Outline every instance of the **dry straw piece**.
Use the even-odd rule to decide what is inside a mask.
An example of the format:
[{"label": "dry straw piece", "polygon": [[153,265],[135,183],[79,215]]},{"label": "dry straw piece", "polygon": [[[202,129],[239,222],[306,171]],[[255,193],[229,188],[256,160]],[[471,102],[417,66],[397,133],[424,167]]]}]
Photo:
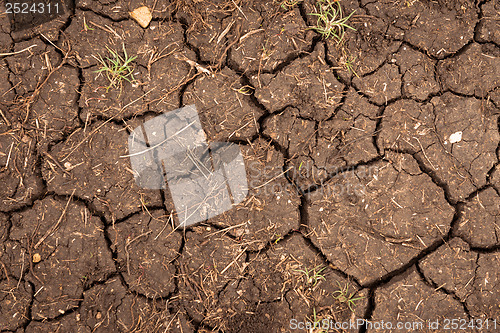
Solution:
[{"label": "dry straw piece", "polygon": [[144,6],[137,8],[131,12],[129,12],[130,16],[136,21],[138,22],[141,27],[146,28],[149,24],[152,19],[152,14],[149,8],[145,6]]}]

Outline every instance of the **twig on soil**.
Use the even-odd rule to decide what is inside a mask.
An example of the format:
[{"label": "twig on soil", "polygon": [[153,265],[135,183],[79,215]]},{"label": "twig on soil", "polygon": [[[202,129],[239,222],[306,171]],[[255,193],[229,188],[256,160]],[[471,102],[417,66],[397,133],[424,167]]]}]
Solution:
[{"label": "twig on soil", "polygon": [[2,265],[6,278],[7,278],[7,282],[10,283],[10,280],[8,272],[4,263],[0,260],[0,264]]},{"label": "twig on soil", "polygon": [[265,29],[264,29],[260,28],[262,29],[258,29],[250,31],[244,35],[239,39],[239,43],[241,44],[241,42],[252,35],[256,33],[257,33],[265,31]]},{"label": "twig on soil", "polygon": [[[68,41],[68,50],[65,52],[58,47],[54,45],[50,40],[49,42],[64,53],[64,56],[59,65],[48,73],[45,79],[42,83],[38,85],[32,95],[27,98],[26,101],[26,116],[23,122],[25,124],[28,120],[30,112],[30,107],[31,105],[35,100],[43,86],[46,84],[52,75],[54,73],[62,67],[67,61],[69,54],[71,50],[71,46]],[[44,38],[48,40],[45,36]]]},{"label": "twig on soil", "polygon": [[176,48],[168,53],[162,55],[163,52],[172,45],[177,43],[178,42],[173,42],[166,46],[159,52],[155,52],[154,50],[151,50],[147,53],[150,53],[150,57],[147,64],[148,74],[149,79],[150,77],[150,73],[152,65],[157,61],[158,61],[163,58],[171,55],[178,50]]},{"label": "twig on soil", "polygon": [[127,272],[129,276],[130,274],[130,266],[129,268],[130,255],[128,251],[128,247],[135,241],[141,237],[145,236],[152,232],[152,230],[151,230],[147,232],[139,235],[129,241],[128,238],[125,246],[125,250],[127,258]]},{"label": "twig on soil", "polygon": [[58,167],[65,173],[70,176],[72,175],[56,160],[56,159],[48,153],[46,152],[42,152],[42,154],[46,156],[52,160],[55,164]]},{"label": "twig on soil", "polygon": [[260,185],[256,187],[253,188],[256,189],[257,189],[262,187],[270,183],[275,180],[281,176],[285,174],[293,168],[293,167],[294,166],[290,167],[286,170],[274,177],[265,183]]},{"label": "twig on soil", "polygon": [[[170,327],[172,323],[175,319],[179,313],[180,311],[180,309],[179,309],[170,321],[167,326],[165,330],[166,333]],[[182,328],[181,324],[179,327],[182,329]]]},{"label": "twig on soil", "polygon": [[0,53],[0,57],[4,57],[18,54],[26,51],[32,48],[38,46],[35,44],[33,45],[32,45],[22,50],[14,52],[6,53]]},{"label": "twig on soil", "polygon": [[7,126],[11,126],[11,124],[7,118],[5,116],[2,110],[0,108],[0,114],[4,120]]},{"label": "twig on soil", "polygon": [[16,289],[18,289],[21,282],[24,269],[24,262],[25,252],[23,249],[22,254],[22,263],[19,279],[17,284]]},{"label": "twig on soil", "polygon": [[119,38],[122,39],[122,37],[107,25],[104,26],[106,27],[103,27],[91,21],[89,21],[89,23],[105,31],[106,32],[113,34]]},{"label": "twig on soil", "polygon": [[202,72],[208,75],[212,74],[211,73],[208,69],[202,66],[196,62],[189,59],[184,55],[180,54],[175,54],[174,58],[175,57],[178,60],[187,62],[192,68],[196,68],[199,72]]},{"label": "twig on soil", "polygon": [[[169,222],[173,222],[173,213],[171,212],[169,216],[169,217],[165,223],[164,227],[162,229],[154,239],[155,240],[159,239],[158,238],[163,232],[169,223]],[[171,231],[167,237],[174,232],[175,232],[175,229]],[[155,217],[150,216],[153,218]]]},{"label": "twig on soil", "polygon": [[175,137],[182,132],[191,126],[196,121],[193,121],[185,126],[185,127],[175,133],[171,136],[163,140],[157,144],[142,151],[131,154],[125,155],[120,156],[120,158],[124,158],[129,157],[136,156],[147,152],[153,150],[159,146],[160,146],[166,142],[167,141]]},{"label": "twig on soil", "polygon": [[60,53],[65,53],[65,51],[56,45],[49,39],[43,34],[40,34],[42,37],[54,47],[60,51],[62,52]]},{"label": "twig on soil", "polygon": [[246,222],[243,222],[243,223],[236,225],[225,228],[212,233],[205,236],[205,238],[207,238],[219,233],[223,232],[225,233],[232,229],[242,226],[246,224]]},{"label": "twig on soil", "polygon": [[229,269],[241,256],[243,254],[244,254],[248,247],[244,247],[246,248],[242,250],[235,258],[232,262],[228,264],[224,270],[220,272],[221,275],[225,273],[225,271]]},{"label": "twig on soil", "polygon": [[[181,271],[181,276],[184,277],[184,280],[186,284],[191,290],[194,293],[196,293],[200,301],[202,300],[201,293],[200,295],[200,290],[202,290],[202,288],[187,274],[185,268],[183,264],[180,264],[179,267]],[[196,288],[196,289],[192,286],[194,285]]]},{"label": "twig on soil", "polygon": [[106,313],[106,317],[105,315],[104,318],[94,326],[94,330],[93,328],[92,333],[96,331],[104,322],[107,318],[109,323],[109,315],[110,311],[113,306],[113,305],[114,304],[110,305]]},{"label": "twig on soil", "polygon": [[231,0],[236,7],[246,20],[248,21],[248,19],[244,13],[241,9],[236,3],[234,0]]},{"label": "twig on soil", "polygon": [[427,156],[423,147],[420,141],[417,137],[414,137],[414,139],[416,139],[420,146],[422,150],[422,152],[424,156],[427,160],[434,170],[438,170],[432,163]]},{"label": "twig on soil", "polygon": [[224,38],[226,34],[227,34],[234,23],[235,22],[233,19],[221,33],[218,37],[216,43],[219,44],[222,39],[223,38]]},{"label": "twig on soil", "polygon": [[221,55],[219,59],[219,61],[215,68],[216,69],[220,69],[222,65],[223,59],[226,54],[230,48],[239,42],[241,33],[241,25],[239,22],[236,27],[236,37],[233,42],[232,42],[228,45],[227,46]]},{"label": "twig on soil", "polygon": [[12,142],[8,155],[5,167],[5,169],[7,169],[10,161],[11,153],[13,148],[14,142]]},{"label": "twig on soil", "polygon": [[64,216],[71,201],[76,190],[75,188],[72,192],[72,193],[66,203],[65,207],[62,212],[57,222],[50,228],[47,231],[41,239],[37,242],[33,248],[37,249],[40,244],[52,233],[57,229],[61,222]]},{"label": "twig on soil", "polygon": [[[43,287],[43,283],[39,277],[34,273],[33,268],[33,262],[32,258],[33,258],[32,254],[32,250],[30,238],[29,236],[26,236],[27,241],[27,245],[29,257],[30,271],[31,274],[39,281],[42,286],[33,296],[34,298]],[[38,230],[38,226],[37,224],[37,228]]]}]

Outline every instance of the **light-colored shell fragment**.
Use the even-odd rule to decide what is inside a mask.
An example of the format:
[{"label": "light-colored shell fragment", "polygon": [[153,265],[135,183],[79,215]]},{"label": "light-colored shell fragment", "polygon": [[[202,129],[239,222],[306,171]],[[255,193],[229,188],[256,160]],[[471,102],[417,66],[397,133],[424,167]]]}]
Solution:
[{"label": "light-colored shell fragment", "polygon": [[145,6],[144,6],[137,8],[131,12],[129,12],[130,16],[136,21],[138,22],[141,27],[146,28],[149,24],[152,19],[152,14],[149,8]]},{"label": "light-colored shell fragment", "polygon": [[462,139],[462,131],[459,131],[454,133],[449,136],[449,141],[451,144],[460,142]]}]

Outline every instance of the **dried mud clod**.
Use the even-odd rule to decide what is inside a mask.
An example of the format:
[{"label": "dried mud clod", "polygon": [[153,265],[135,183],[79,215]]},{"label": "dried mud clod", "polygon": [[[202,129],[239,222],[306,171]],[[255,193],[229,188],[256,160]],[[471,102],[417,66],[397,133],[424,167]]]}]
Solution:
[{"label": "dried mud clod", "polygon": [[251,145],[242,147],[242,154],[246,164],[249,192],[245,200],[228,211],[211,219],[210,222],[219,227],[228,229],[228,233],[235,237],[243,245],[250,250],[260,250],[269,242],[280,239],[293,230],[297,230],[300,226],[299,217],[299,208],[300,200],[295,187],[286,179],[283,167],[284,159],[281,153],[275,150],[271,143],[258,139]]},{"label": "dried mud clod", "polygon": [[[356,283],[346,279],[333,270],[313,251],[309,247],[300,235],[296,234],[288,239],[272,246],[263,253],[251,254],[242,267],[246,273],[239,278],[230,281],[218,295],[218,299],[213,303],[204,302],[207,310],[205,317],[207,323],[228,332],[235,332],[255,330],[259,332],[265,329],[278,332],[288,328],[293,317],[300,321],[312,320],[315,313],[317,318],[336,321],[347,320],[362,316],[366,306],[366,291],[359,288]],[[348,294],[353,300],[350,305],[336,296],[341,288],[348,290]]]},{"label": "dried mud clod", "polygon": [[267,135],[288,152],[288,170],[287,175],[298,185],[301,190],[305,190],[311,186],[321,184],[329,177],[344,168],[374,159],[378,156],[376,149],[372,142],[372,138],[375,134],[376,122],[378,109],[357,93],[352,88],[347,94],[343,104],[334,116],[330,119],[318,122],[301,117],[299,109],[292,107],[288,107],[282,112],[267,117],[263,124],[263,133]]},{"label": "dried mud clod", "polygon": [[269,72],[274,70],[288,59],[306,52],[310,47],[314,34],[311,30],[308,30],[298,8],[296,8],[284,13],[277,10],[278,6],[271,6],[271,2],[266,4],[255,2],[254,5],[242,9],[242,13],[236,13],[236,18],[231,20],[235,22],[234,27],[229,35],[229,39],[239,37],[239,42],[231,53],[230,61],[234,63],[244,72],[252,73],[261,72]]},{"label": "dried mud clod", "polygon": [[[80,116],[83,122],[98,116],[112,117],[117,120],[141,115],[149,111],[161,113],[179,106],[179,92],[182,86],[195,77],[191,67],[181,58],[186,57],[195,58],[193,52],[188,50],[184,44],[183,29],[180,23],[168,22],[163,23],[153,22],[145,30],[130,21],[114,22],[103,18],[90,12],[80,12],[68,28],[72,50],[70,59],[83,67],[83,85],[79,105],[82,109]],[[111,62],[107,58],[114,59],[111,52],[116,52],[125,61],[125,51],[128,59],[134,59],[129,63],[130,75],[116,85],[109,81],[109,73],[102,71],[104,64]],[[93,47],[97,39],[99,47]]]},{"label": "dried mud clod", "polygon": [[464,239],[472,246],[486,248],[497,246],[500,244],[500,227],[496,219],[500,212],[500,199],[496,191],[490,187],[476,194],[465,206],[458,222],[457,235]]},{"label": "dried mud clod", "polygon": [[386,64],[374,73],[362,78],[353,78],[353,85],[361,92],[368,97],[370,101],[378,105],[386,104],[390,101],[395,99],[401,96],[401,76],[398,67],[392,64]]},{"label": "dried mud clod", "polygon": [[436,58],[442,58],[459,50],[473,38],[474,30],[478,15],[473,3],[463,0],[451,2],[430,2],[414,1],[394,3],[388,0],[384,0],[376,3],[365,1],[360,2],[370,16],[374,16],[384,22],[388,37],[405,41]]},{"label": "dried mud clod", "polygon": [[62,195],[69,195],[74,192],[75,196],[91,202],[97,210],[103,214],[108,222],[123,218],[141,210],[143,206],[158,206],[162,204],[159,190],[142,190],[137,187],[127,159],[119,156],[127,155],[127,140],[128,134],[125,129],[111,122],[97,122],[84,129],[79,128],[65,141],[54,146],[49,153],[51,157],[46,157],[43,162],[42,173],[49,190]]},{"label": "dried mud clod", "polygon": [[454,214],[454,209],[445,200],[443,191],[425,174],[420,170],[415,160],[408,154],[387,154],[387,159],[355,170],[349,170],[333,178],[321,188],[312,193],[309,199],[311,203],[308,208],[309,224],[311,231],[311,239],[337,268],[357,278],[362,285],[368,285],[383,277],[388,273],[406,265],[423,250],[427,248],[447,234]]},{"label": "dried mud clod", "polygon": [[31,309],[33,318],[38,320],[55,318],[79,305],[79,300],[85,287],[97,281],[103,281],[116,270],[103,233],[103,226],[100,219],[92,215],[86,207],[80,203],[74,202],[70,198],[66,200],[57,199],[52,197],[47,197],[42,200],[36,201],[31,209],[13,215],[10,235],[11,239],[20,243],[24,250],[22,256],[33,262],[26,266],[29,270],[24,278],[32,283],[37,292]]},{"label": "dried mud clod", "polygon": [[246,140],[250,139],[257,134],[259,129],[257,121],[262,115],[263,111],[255,106],[248,95],[252,89],[241,84],[239,76],[227,67],[212,76],[200,76],[189,86],[184,93],[183,103],[187,105],[192,104],[196,105],[197,110],[209,141]]},{"label": "dried mud clod", "polygon": [[[8,18],[7,15],[4,15],[0,16],[0,52],[4,53],[5,52],[9,52],[10,49],[13,43],[10,32],[10,23]],[[3,13],[7,12],[6,11],[5,4],[3,3],[1,4],[0,5],[0,11]]]},{"label": "dried mud clod", "polygon": [[439,91],[439,84],[435,78],[435,61],[422,53],[415,50],[404,43],[391,61],[397,64],[402,75],[402,96],[420,101],[427,99],[431,95],[436,95]]},{"label": "dried mud clod", "polygon": [[256,90],[255,96],[270,112],[274,112],[282,110],[287,106],[294,106],[298,108],[302,117],[312,119],[319,121],[327,119],[333,115],[336,107],[339,106],[343,93],[344,85],[338,81],[332,69],[328,66],[324,60],[324,46],[321,44],[317,44],[315,51],[306,57],[296,59],[292,63],[282,70],[275,74],[251,75],[251,81]]},{"label": "dried mud clod", "polygon": [[[468,320],[469,318],[461,303],[451,296],[440,290],[436,290],[433,286],[429,285],[418,273],[413,265],[409,270],[400,276],[392,280],[389,284],[378,289],[375,293],[375,301],[377,305],[373,313],[371,320],[375,322],[407,322],[415,326],[399,331],[418,331],[425,332],[428,328],[428,322],[438,320],[441,324],[444,318],[452,318]],[[368,328],[367,332],[377,332],[376,328]]]},{"label": "dried mud clod", "polygon": [[[30,93],[34,91],[42,80],[49,73],[51,66],[55,68],[57,64],[61,61],[61,57],[53,46],[45,44],[45,40],[38,36],[32,40],[16,43],[14,48],[14,52],[21,51],[28,47],[33,46],[25,52],[17,54],[6,58],[7,65],[10,71],[9,76],[9,81],[16,87],[14,91],[18,97],[28,98]],[[25,115],[23,113],[20,117]]]},{"label": "dried mud clod", "polygon": [[172,264],[178,253],[181,242],[181,236],[172,230],[172,220],[162,211],[141,212],[108,229],[110,239],[112,243],[111,247],[117,254],[116,260],[129,289],[151,298],[166,297],[175,290],[175,283],[174,278],[175,270]]},{"label": "dried mud clod", "polygon": [[498,306],[498,295],[493,291],[497,288],[500,281],[499,275],[495,271],[500,259],[497,253],[479,253],[472,251],[467,243],[458,238],[454,238],[447,244],[442,245],[437,251],[433,253],[419,264],[421,268],[423,275],[428,279],[451,295],[456,297],[464,304],[473,318],[484,319],[498,317],[500,310]]},{"label": "dried mud clod", "polygon": [[29,135],[24,133],[23,129],[18,125],[12,127],[8,126],[4,122],[0,124],[0,130],[3,134],[0,143],[0,150],[2,153],[0,156],[0,179],[3,185],[0,191],[1,198],[0,205],[0,211],[10,211],[14,209],[18,209],[28,204],[31,204],[33,199],[43,193],[43,183],[40,177],[40,168],[37,164],[36,147],[36,140]]},{"label": "dried mud clod", "polygon": [[129,332],[134,330],[147,332],[164,331],[179,333],[184,332],[194,332],[192,324],[185,317],[184,311],[176,310],[171,314],[172,309],[168,309],[159,303],[154,302],[127,291],[118,278],[114,277],[102,284],[97,284],[84,292],[79,309],[50,321],[31,321],[24,332],[52,332],[56,331],[63,332],[107,332]]},{"label": "dried mud clod", "polygon": [[246,257],[245,248],[235,242],[230,238],[222,233],[210,235],[212,229],[200,226],[186,233],[185,248],[178,262],[180,272],[179,281],[179,298],[190,317],[199,322],[203,322],[205,317],[215,316],[214,307],[218,302],[220,293],[229,282],[241,278],[246,265],[245,261]]},{"label": "dried mud clod", "polygon": [[[405,151],[414,154],[425,168],[438,177],[440,181],[444,182],[452,200],[463,200],[475,190],[485,185],[488,173],[497,161],[496,150],[499,139],[497,124],[497,116],[484,114],[481,101],[476,99],[457,96],[448,92],[439,97],[432,98],[429,103],[422,104],[409,100],[398,101],[386,108],[381,126],[381,131],[378,137],[379,146],[384,149]],[[464,110],[467,110],[468,118],[463,118]],[[453,135],[461,138],[455,143]]]},{"label": "dried mud clod", "polygon": [[497,87],[500,83],[500,48],[492,44],[481,44],[473,43],[465,49],[465,51],[456,57],[447,59],[440,62],[438,66],[438,72],[444,88],[460,94],[481,98],[485,98],[491,90]]},{"label": "dried mud clod", "polygon": [[498,21],[500,17],[499,11],[500,5],[495,1],[489,1],[481,5],[482,18],[478,25],[478,33],[476,36],[478,42],[492,42],[499,46],[500,44],[500,25]]},{"label": "dried mud clod", "polygon": [[1,314],[0,329],[3,331],[15,331],[15,330],[28,322],[29,308],[33,296],[31,286],[26,282],[22,281],[18,282],[12,279],[8,280],[4,280],[0,281],[0,308],[2,315]]}]

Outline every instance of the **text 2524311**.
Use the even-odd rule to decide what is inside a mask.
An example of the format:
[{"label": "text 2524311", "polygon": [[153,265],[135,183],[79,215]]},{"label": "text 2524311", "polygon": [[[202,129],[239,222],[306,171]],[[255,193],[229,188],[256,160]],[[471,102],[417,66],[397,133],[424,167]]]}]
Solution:
[{"label": "text 2524311", "polygon": [[5,5],[6,9],[5,13],[10,14],[57,14],[61,11],[58,3],[51,4],[50,2],[46,3],[41,2],[37,3],[27,3],[7,2]]}]

